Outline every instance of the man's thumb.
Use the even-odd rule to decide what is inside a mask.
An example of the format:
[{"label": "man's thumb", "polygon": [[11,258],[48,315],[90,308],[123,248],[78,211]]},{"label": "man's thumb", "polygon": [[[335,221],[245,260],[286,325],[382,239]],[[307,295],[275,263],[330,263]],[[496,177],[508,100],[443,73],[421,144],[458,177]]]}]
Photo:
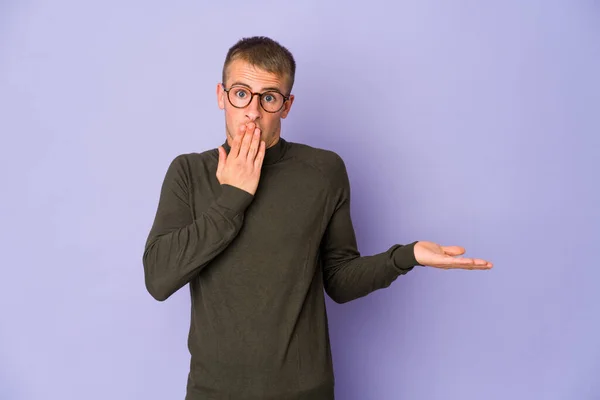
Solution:
[{"label": "man's thumb", "polygon": [[463,247],[459,246],[441,246],[443,250],[446,255],[454,256],[458,256],[463,254],[465,253],[465,249]]}]

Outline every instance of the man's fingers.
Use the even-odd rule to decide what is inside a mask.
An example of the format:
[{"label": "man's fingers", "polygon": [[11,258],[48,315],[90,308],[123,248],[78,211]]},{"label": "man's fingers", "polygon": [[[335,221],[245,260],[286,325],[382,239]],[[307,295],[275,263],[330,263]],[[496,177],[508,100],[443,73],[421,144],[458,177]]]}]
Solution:
[{"label": "man's fingers", "polygon": [[466,250],[461,246],[441,246],[427,242],[423,242],[423,245],[416,250],[420,251],[419,255],[422,260],[422,264],[433,267],[443,269],[456,269],[479,270],[487,270],[492,268],[493,264],[489,261],[477,258],[462,257]]},{"label": "man's fingers", "polygon": [[260,129],[256,128],[254,131],[251,141],[250,147],[247,155],[248,161],[253,162],[257,154],[259,146],[260,146]]},{"label": "man's fingers", "polygon": [[244,136],[244,134],[246,130],[246,125],[242,125],[240,128],[240,133],[237,135],[235,135],[230,151],[229,156],[234,158],[238,156],[240,151],[241,143],[242,140]]},{"label": "man's fingers", "polygon": [[260,140],[261,130],[252,122],[238,126],[238,132],[235,134],[229,155],[229,157],[224,157],[222,148],[219,151],[219,163],[217,167],[217,178],[221,184],[225,183],[230,184],[243,190],[253,195],[255,194],[260,176],[260,169],[262,165],[265,154],[265,143]]},{"label": "man's fingers", "polygon": [[266,144],[265,142],[261,140],[260,143],[259,149],[256,157],[254,160],[254,166],[256,170],[260,170],[262,167],[265,154],[266,150]]},{"label": "man's fingers", "polygon": [[487,261],[482,259],[464,258],[455,258],[455,260],[462,260],[461,264],[479,266],[486,266],[490,265],[491,267],[491,263]]},{"label": "man's fingers", "polygon": [[476,258],[456,257],[461,255],[465,253],[465,249],[460,246],[442,246],[444,253],[452,258],[450,264],[454,266],[454,268],[457,266],[461,268],[470,269],[487,269],[492,268],[493,264],[485,260]]},{"label": "man's fingers", "polygon": [[248,153],[253,135],[252,131],[246,129],[246,132],[244,134],[241,145],[239,155],[240,158],[245,159],[248,157]]},{"label": "man's fingers", "polygon": [[487,270],[492,268],[492,264],[487,262],[484,264],[471,264],[463,266],[460,267],[464,269],[475,270]]},{"label": "man's fingers", "polygon": [[466,258],[452,258],[448,261],[448,265],[452,268],[476,269],[480,270],[492,268],[493,264],[485,260],[480,259]]}]

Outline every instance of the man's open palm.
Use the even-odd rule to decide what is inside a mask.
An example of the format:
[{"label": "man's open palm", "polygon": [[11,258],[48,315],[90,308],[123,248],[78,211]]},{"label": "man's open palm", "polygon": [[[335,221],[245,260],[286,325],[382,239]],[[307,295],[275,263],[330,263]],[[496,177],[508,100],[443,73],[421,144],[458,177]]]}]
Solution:
[{"label": "man's open palm", "polygon": [[473,258],[457,257],[465,253],[465,249],[459,246],[441,246],[433,242],[419,241],[414,248],[415,257],[421,265],[445,269],[458,269],[481,270],[487,270],[492,268],[492,263],[485,260]]}]

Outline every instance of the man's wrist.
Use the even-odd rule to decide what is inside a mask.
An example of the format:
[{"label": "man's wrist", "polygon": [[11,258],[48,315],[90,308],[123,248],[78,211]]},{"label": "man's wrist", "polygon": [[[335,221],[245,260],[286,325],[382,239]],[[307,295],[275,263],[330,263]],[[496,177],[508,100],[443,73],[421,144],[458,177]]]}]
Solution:
[{"label": "man's wrist", "polygon": [[423,266],[417,260],[415,255],[415,251],[414,247],[418,241],[415,241],[411,243],[404,245],[400,245],[392,252],[392,257],[394,264],[398,269],[407,271],[412,269],[416,266]]}]

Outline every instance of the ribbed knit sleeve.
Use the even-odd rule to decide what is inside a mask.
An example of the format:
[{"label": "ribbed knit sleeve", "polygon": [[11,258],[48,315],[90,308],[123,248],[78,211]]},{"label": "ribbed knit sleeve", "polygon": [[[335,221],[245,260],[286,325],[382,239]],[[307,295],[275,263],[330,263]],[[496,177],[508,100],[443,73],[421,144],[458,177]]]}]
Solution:
[{"label": "ribbed knit sleeve", "polygon": [[230,185],[220,185],[221,191],[207,209],[193,219],[191,210],[189,165],[184,154],[174,159],[167,170],[162,186],[156,215],[145,245],[143,261],[146,288],[155,299],[162,301],[166,299],[196,276],[207,264],[227,247],[240,231],[244,220],[244,212],[254,198],[250,193]]},{"label": "ribbed knit sleeve", "polygon": [[324,284],[327,294],[335,301],[339,303],[347,302],[366,295],[376,290],[387,287],[399,276],[407,273],[419,264],[415,258],[414,251],[415,242],[406,245],[396,244],[384,252],[369,256],[361,256],[358,249],[350,211],[350,186],[346,168],[342,159],[337,156],[332,181],[332,188],[331,201],[335,202],[334,210],[322,240],[320,248],[324,278]]}]

